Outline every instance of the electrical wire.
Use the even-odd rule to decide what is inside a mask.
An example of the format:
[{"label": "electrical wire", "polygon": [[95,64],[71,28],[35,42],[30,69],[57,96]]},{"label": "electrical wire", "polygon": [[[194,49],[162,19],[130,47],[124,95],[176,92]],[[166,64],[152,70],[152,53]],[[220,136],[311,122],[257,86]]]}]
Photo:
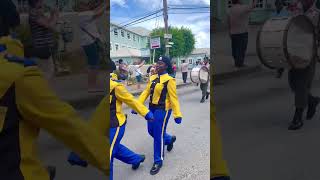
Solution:
[{"label": "electrical wire", "polygon": [[125,21],[118,24],[119,25],[125,24],[131,22],[129,21],[133,21],[139,18],[144,17],[151,15],[152,15],[161,11],[162,11],[162,9],[158,9],[154,11],[152,11],[138,15],[134,17],[130,20]]},{"label": "electrical wire", "polygon": [[206,12],[180,12],[180,13],[178,12],[174,13],[176,12],[167,13],[170,14],[210,14],[210,11]]},{"label": "electrical wire", "polygon": [[159,16],[156,15],[163,10],[162,9],[160,10],[159,10],[153,13],[146,16],[140,18],[136,20],[134,20],[126,24],[119,27],[117,27],[109,31],[113,31],[117,29],[122,29],[126,27],[131,26],[134,24],[137,24],[135,23],[142,21],[143,22],[145,22],[141,20],[143,20],[151,16],[155,15],[157,16],[151,18],[153,19]]}]

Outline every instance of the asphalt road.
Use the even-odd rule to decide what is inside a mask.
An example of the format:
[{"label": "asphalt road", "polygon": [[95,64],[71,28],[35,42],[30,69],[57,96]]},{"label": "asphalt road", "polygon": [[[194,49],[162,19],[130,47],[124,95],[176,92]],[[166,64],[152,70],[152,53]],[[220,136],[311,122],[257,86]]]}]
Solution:
[{"label": "asphalt road", "polygon": [[[289,88],[286,74],[281,80],[274,78],[274,74],[263,72],[249,75],[245,77],[238,78],[217,82],[215,88],[215,95],[217,110],[217,120],[221,128],[223,139],[225,160],[227,160],[231,175],[234,180],[313,180],[320,179],[319,167],[320,157],[320,121],[319,113],[310,121],[306,121],[304,127],[298,131],[288,131],[287,127],[294,114],[294,101],[293,96]],[[313,93],[320,96],[320,88],[319,73],[317,73],[314,83]]]},{"label": "asphalt road", "polygon": [[174,120],[172,116],[168,124],[167,133],[177,135],[177,140],[173,149],[170,153],[166,152],[165,157],[164,164],[159,173],[153,177],[149,173],[153,163],[153,140],[147,132],[147,125],[144,119],[136,115],[131,115],[129,110],[125,110],[128,114],[128,122],[122,143],[137,153],[146,155],[146,160],[137,171],[131,170],[131,166],[115,160],[114,167],[114,179],[117,180],[179,180],[204,180],[209,179],[209,145],[210,141],[209,132],[209,119],[210,115],[209,110],[209,101],[203,104],[200,104],[201,93],[198,87],[187,87],[179,90],[179,98],[181,105],[181,110],[183,114],[183,120],[181,125],[175,124]]},{"label": "asphalt road", "polygon": [[[166,153],[164,164],[159,174],[155,176],[150,176],[149,171],[153,163],[153,143],[151,137],[147,134],[146,121],[137,115],[131,115],[129,109],[125,108],[129,118],[124,137],[122,143],[138,153],[144,153],[147,158],[137,171],[132,171],[130,166],[116,160],[114,164],[114,180],[146,180],[150,179],[155,180],[200,180],[209,179],[209,144],[210,140],[209,135],[209,101],[203,104],[199,103],[201,94],[199,87],[189,86],[178,90],[183,116],[183,121],[181,125],[176,125],[171,117],[168,127],[168,132],[177,136],[177,140],[173,149],[170,153]],[[98,171],[92,167],[85,168],[77,167],[71,167],[66,161],[68,154],[71,151],[68,149],[45,132],[41,132],[39,143],[39,151],[41,160],[47,165],[52,165],[57,167],[57,175],[56,180],[64,180],[73,178],[79,180],[105,180],[106,176],[103,175]],[[95,107],[91,107],[78,112],[84,117],[89,118]]]}]

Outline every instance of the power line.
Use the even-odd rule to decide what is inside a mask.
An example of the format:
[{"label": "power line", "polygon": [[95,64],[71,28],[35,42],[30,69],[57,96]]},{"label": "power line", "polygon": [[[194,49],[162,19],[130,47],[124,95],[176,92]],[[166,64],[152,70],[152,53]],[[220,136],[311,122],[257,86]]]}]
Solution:
[{"label": "power line", "polygon": [[172,12],[171,13],[169,12],[168,14],[210,14],[209,10],[208,12],[176,12],[178,13]]},{"label": "power line", "polygon": [[[162,14],[160,15],[158,15],[154,17],[149,18],[144,20],[130,25],[131,26],[145,22],[159,17],[164,16]],[[127,25],[127,27],[128,27],[128,26]]]},{"label": "power line", "polygon": [[137,22],[142,21],[142,20],[154,15],[156,15],[157,18],[157,14],[163,10],[159,10],[155,12],[146,16],[140,18],[136,20],[130,22],[126,24],[119,27],[117,27],[109,31],[113,31],[117,29],[122,29],[129,26],[133,24],[137,24]]},{"label": "power line", "polygon": [[210,9],[210,7],[172,7],[174,8],[169,7],[169,9],[186,9],[184,10],[191,9]]},{"label": "power line", "polygon": [[178,6],[182,7],[180,6],[187,7],[197,7],[206,6],[208,5],[203,5],[189,4],[168,4],[168,6],[175,6],[180,7]]},{"label": "power line", "polygon": [[137,22],[133,22],[125,26],[117,27],[109,31],[111,32],[118,29],[123,29],[131,26],[145,22],[159,17],[164,16],[161,14],[159,15],[155,15],[157,16],[152,17],[142,20],[141,20]]},{"label": "power line", "polygon": [[149,12],[138,15],[134,17],[130,20],[125,21],[118,24],[119,25],[123,24],[128,23],[131,21],[135,20],[135,19],[147,16],[152,15],[156,13],[160,13],[158,12],[162,11],[162,9],[160,9],[153,11],[149,11]]}]

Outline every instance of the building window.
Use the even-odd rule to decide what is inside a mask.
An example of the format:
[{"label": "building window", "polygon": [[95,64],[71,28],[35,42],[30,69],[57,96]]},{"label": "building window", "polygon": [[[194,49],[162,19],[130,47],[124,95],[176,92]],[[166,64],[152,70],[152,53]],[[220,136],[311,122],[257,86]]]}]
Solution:
[{"label": "building window", "polygon": [[129,32],[127,33],[127,37],[130,41],[131,36]]},{"label": "building window", "polygon": [[189,64],[193,64],[193,59],[189,59]]},{"label": "building window", "polygon": [[115,50],[118,51],[119,49],[119,44],[115,44]]},{"label": "building window", "polygon": [[116,29],[114,29],[114,35],[117,36],[118,36],[118,30]]},{"label": "building window", "polygon": [[124,32],[125,31],[121,30],[121,36],[124,37]]},{"label": "building window", "polygon": [[265,0],[257,0],[256,3],[255,9],[256,8],[257,9],[261,9],[265,8]]},{"label": "building window", "polygon": [[135,35],[133,33],[133,41],[136,41]]}]

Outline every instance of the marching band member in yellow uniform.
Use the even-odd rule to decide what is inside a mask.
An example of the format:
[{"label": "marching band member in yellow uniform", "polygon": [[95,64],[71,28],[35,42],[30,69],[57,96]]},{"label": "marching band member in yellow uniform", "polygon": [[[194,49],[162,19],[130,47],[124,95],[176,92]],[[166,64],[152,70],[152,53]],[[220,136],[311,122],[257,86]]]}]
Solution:
[{"label": "marching band member in yellow uniform", "polygon": [[[120,143],[124,135],[126,126],[127,116],[123,113],[122,106],[123,102],[136,111],[147,120],[150,121],[154,120],[153,114],[150,110],[141,103],[139,101],[135,100],[133,95],[129,93],[121,83],[117,82],[117,75],[111,72],[110,77],[110,127],[109,131],[110,135],[110,180],[114,179],[113,178],[113,162],[114,158],[115,158],[125,163],[132,165],[132,169],[134,170],[138,169],[140,165],[145,159],[145,155],[140,155],[135,153]],[[107,123],[107,108],[105,108],[109,106],[107,100],[106,96],[101,102],[98,107],[96,111],[93,115],[90,121],[90,126],[97,130],[102,134],[107,134],[109,125]],[[86,164],[86,162],[78,158],[77,158],[75,154],[71,154],[69,157],[69,162],[72,158],[73,163],[82,166]]]},{"label": "marching band member in yellow uniform", "polygon": [[[210,160],[210,174],[211,180],[230,180],[230,179],[226,163],[224,159],[223,160],[222,149],[222,144],[219,130],[216,123],[215,112],[215,106],[213,98],[213,96],[211,96],[210,103],[211,108],[210,109],[210,115],[211,119],[210,128],[210,141],[211,139],[210,146],[211,153]],[[211,74],[210,82],[211,86],[210,87],[210,92],[214,92],[213,89],[213,77]],[[213,72],[212,69],[211,72]]]},{"label": "marching band member in yellow uniform", "polygon": [[0,7],[0,85],[0,178],[6,180],[49,180],[49,175],[38,157],[36,142],[41,128],[46,130],[51,134],[76,152],[83,158],[88,160],[88,162],[98,168],[106,174],[109,174],[109,164],[106,156],[108,149],[108,144],[105,136],[99,134],[93,129],[87,126],[83,119],[78,116],[72,107],[62,101],[49,89],[48,85],[43,76],[33,61],[24,59],[23,45],[19,41],[14,39],[9,36],[9,29],[10,29],[20,24],[20,18],[13,3],[9,0],[0,0]]},{"label": "marching band member in yellow uniform", "polygon": [[[149,134],[153,137],[154,141],[154,162],[153,166],[150,171],[150,174],[153,175],[157,174],[162,166],[164,158],[164,146],[167,145],[167,150],[171,151],[173,147],[173,143],[176,141],[176,137],[170,135],[166,133],[167,124],[171,114],[172,109],[176,124],[180,124],[182,121],[182,115],[180,111],[180,107],[176,90],[176,83],[175,79],[170,76],[172,70],[172,66],[169,57],[160,57],[156,65],[157,74],[151,76],[148,84],[146,88],[140,96],[139,99],[140,102],[144,103],[149,96],[150,98],[149,108],[153,113],[156,120],[152,122],[148,122],[148,130]],[[133,110],[132,113],[136,113]]]}]

